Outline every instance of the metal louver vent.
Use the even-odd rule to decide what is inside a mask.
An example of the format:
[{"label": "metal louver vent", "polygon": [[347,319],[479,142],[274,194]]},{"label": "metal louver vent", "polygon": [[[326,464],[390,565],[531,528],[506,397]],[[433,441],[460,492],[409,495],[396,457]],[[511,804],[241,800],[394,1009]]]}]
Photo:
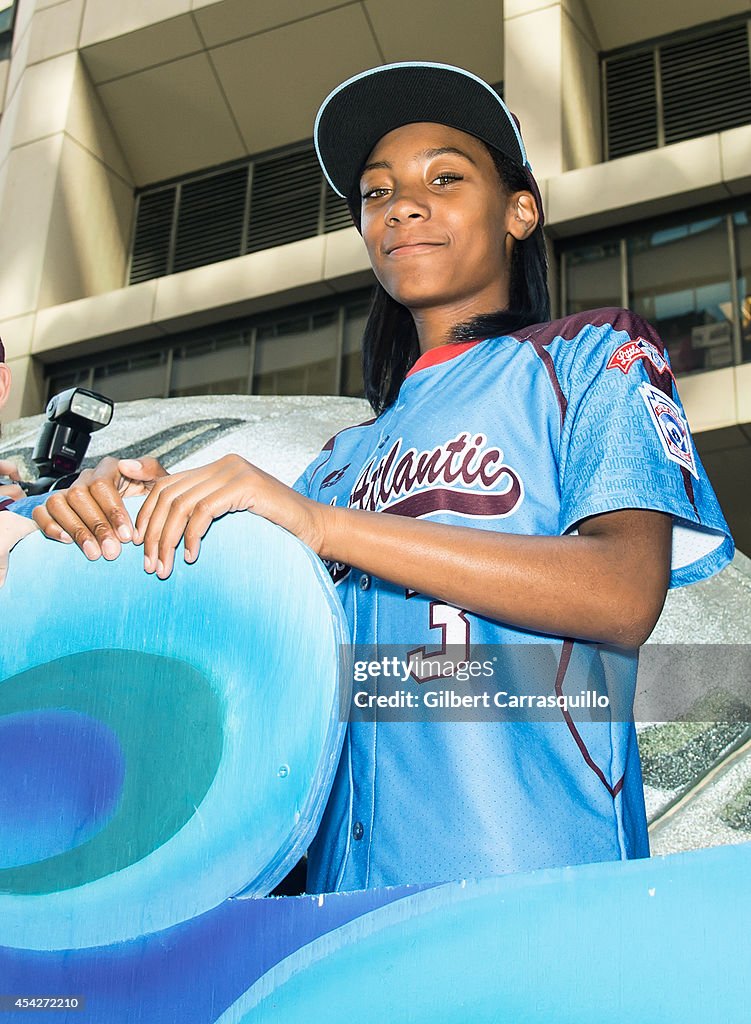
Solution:
[{"label": "metal louver vent", "polygon": [[312,145],[279,155],[261,157],[231,169],[187,177],[175,185],[156,187],[139,195],[129,280],[131,284],[296,241],[305,238],[351,226],[347,205],[325,183]]},{"label": "metal louver vent", "polygon": [[650,47],[604,58],[604,86],[606,95],[607,141],[607,158],[611,159],[631,153],[751,123],[751,36],[748,18],[679,39],[657,43]]},{"label": "metal louver vent", "polygon": [[241,255],[248,174],[248,166],[182,184],[173,269],[173,273]]},{"label": "metal louver vent", "polygon": [[660,62],[663,98],[665,143],[670,143],[712,132],[725,130],[751,121],[751,69],[749,63],[749,35],[747,24],[740,24],[708,36],[661,47]]},{"label": "metal louver vent", "polygon": [[176,189],[173,187],[140,196],[138,204],[136,228],[134,237],[130,273],[130,284],[136,283],[166,274],[168,270],[169,251]]},{"label": "metal louver vent", "polygon": [[310,149],[290,155],[257,163],[254,168],[252,188],[247,251],[253,252],[313,236],[318,233],[321,196],[321,175],[315,152]]},{"label": "metal louver vent", "polygon": [[352,226],[352,221],[347,203],[342,199],[327,185],[325,190],[324,231],[327,232],[338,230]]},{"label": "metal louver vent", "polygon": [[606,67],[607,130],[608,160],[654,147],[658,145],[658,117],[653,52],[649,51],[608,60]]}]

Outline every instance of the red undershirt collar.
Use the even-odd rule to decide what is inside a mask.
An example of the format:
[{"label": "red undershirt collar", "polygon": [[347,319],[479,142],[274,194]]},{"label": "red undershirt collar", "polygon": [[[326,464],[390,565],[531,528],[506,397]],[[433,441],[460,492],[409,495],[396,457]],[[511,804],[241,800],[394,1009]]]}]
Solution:
[{"label": "red undershirt collar", "polygon": [[423,353],[413,365],[406,376],[409,377],[421,370],[451,360],[485,340],[485,338],[466,342],[451,342],[440,345]]}]

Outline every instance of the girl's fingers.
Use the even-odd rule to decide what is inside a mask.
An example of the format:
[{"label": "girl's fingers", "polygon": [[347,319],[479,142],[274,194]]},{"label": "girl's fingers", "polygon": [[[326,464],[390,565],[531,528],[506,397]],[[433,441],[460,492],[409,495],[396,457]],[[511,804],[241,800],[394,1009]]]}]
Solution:
[{"label": "girl's fingers", "polygon": [[71,540],[76,543],[90,561],[100,558],[102,551],[95,537],[83,521],[65,501],[62,495],[53,495],[45,505],[39,506],[34,510],[33,519],[46,535],[52,539],[67,543]]},{"label": "girl's fingers", "polygon": [[159,535],[156,542],[157,575],[161,578],[167,578],[172,570],[176,548],[195,518],[196,524],[195,532],[191,531],[191,544],[195,545],[195,538],[203,536],[213,520],[228,511],[230,504],[227,485],[214,476],[175,496],[171,501]]},{"label": "girl's fingers", "polygon": [[32,518],[40,530],[50,539],[65,543],[73,543],[72,539],[49,514],[44,504],[36,507],[32,513]]},{"label": "girl's fingers", "polygon": [[[157,485],[139,514],[137,524],[143,538],[145,568],[147,572],[156,572],[161,579],[170,574],[165,571],[168,565],[171,569],[174,551],[183,533],[196,498],[188,497],[194,490],[198,496],[211,490],[211,485],[198,473],[190,473],[179,479],[172,478],[172,483],[163,486]],[[165,534],[165,525],[171,515],[169,526]],[[143,514],[145,522],[140,521]]]}]

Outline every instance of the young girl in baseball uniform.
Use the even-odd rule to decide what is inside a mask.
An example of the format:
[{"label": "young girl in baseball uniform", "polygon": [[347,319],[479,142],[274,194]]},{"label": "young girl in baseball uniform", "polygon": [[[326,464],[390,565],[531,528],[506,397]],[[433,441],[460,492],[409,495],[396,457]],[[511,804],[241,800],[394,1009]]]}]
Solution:
[{"label": "young girl in baseball uniform", "polygon": [[[333,437],[292,489],[236,454],[197,470],[169,475],[153,460],[115,465],[111,459],[83,476],[75,492],[55,496],[34,512],[38,523],[53,539],[74,538],[90,557],[116,557],[121,540],[143,542],[146,571],[167,578],[180,539],[191,563],[213,518],[246,509],[286,528],[324,559],[335,581],[358,649],[411,651],[417,690],[441,691],[447,675],[423,670],[429,654],[470,663],[477,651],[496,653],[494,688],[516,698],[546,689],[558,699],[586,688],[619,709],[595,720],[575,715],[559,700],[551,715],[492,713],[459,722],[449,715],[380,721],[377,712],[351,723],[324,818],[309,856],[309,890],[323,891],[482,876],[542,867],[649,855],[636,734],[630,718],[638,651],[659,618],[667,589],[717,573],[732,557],[732,539],[693,446],[664,347],[651,326],[624,309],[596,310],[550,322],[541,201],[516,120],[490,86],[458,67],[412,62],[373,69],[343,83],[324,101],[316,121],[315,140],[322,167],[333,188],[348,202],[378,282],[363,345],[365,387],[375,416]],[[150,492],[133,529],[116,486],[121,473],[133,482],[129,493]],[[112,524],[95,538],[90,526],[97,521]]]}]

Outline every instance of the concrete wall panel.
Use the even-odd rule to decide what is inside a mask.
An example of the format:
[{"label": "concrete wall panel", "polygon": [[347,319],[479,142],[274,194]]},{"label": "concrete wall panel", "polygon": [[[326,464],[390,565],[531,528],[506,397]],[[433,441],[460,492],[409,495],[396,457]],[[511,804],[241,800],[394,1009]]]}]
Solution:
[{"label": "concrete wall panel", "polygon": [[212,52],[212,58],[249,152],[256,152],[311,137],[316,110],[328,92],[347,77],[379,63],[380,56],[361,6],[357,4],[330,11],[318,17],[290,24],[270,33],[256,36],[217,48]]},{"label": "concrete wall panel", "polygon": [[208,47],[215,47],[250,35],[267,31],[276,27],[312,16],[336,5],[326,0],[253,0],[252,4],[245,0],[193,0],[192,8],[196,22]]},{"label": "concrete wall panel", "polygon": [[33,64],[76,50],[78,43],[84,4],[84,0],[65,0],[57,5],[36,11],[29,32],[30,36],[27,60],[28,64]]},{"label": "concrete wall panel", "polygon": [[[507,10],[504,27],[504,65],[506,102],[519,118],[529,159],[537,177],[544,178],[561,173],[563,166],[563,130],[561,88],[562,62],[561,31],[561,11],[559,3],[516,17],[509,17]],[[534,76],[528,74],[530,48],[539,55]]]},{"label": "concrete wall panel", "polygon": [[743,194],[751,191],[751,124],[736,128],[719,134],[723,177],[729,191],[734,194]]},{"label": "concrete wall panel", "polygon": [[0,237],[0,265],[3,269],[0,279],[0,316],[4,319],[32,312],[37,308],[42,275],[43,259],[51,216],[63,139],[62,133],[25,146],[11,152],[0,176],[0,223],[3,227]]},{"label": "concrete wall panel", "polygon": [[124,282],[133,206],[131,189],[87,150],[71,139],[64,138],[44,260],[44,268],[38,304],[42,308],[121,287]]},{"label": "concrete wall panel", "polygon": [[575,20],[568,12],[564,12],[562,23],[562,119],[563,165],[565,169],[585,167],[599,162],[602,158],[602,142],[600,92],[600,68],[599,53],[588,37],[581,23]]},{"label": "concrete wall panel", "polygon": [[361,237],[356,229],[352,227],[325,235],[325,249],[323,275],[326,280],[344,277],[351,274],[371,270],[366,249]]},{"label": "concrete wall panel", "polygon": [[133,183],[133,174],[124,156],[119,140],[116,136],[98,95],[90,80],[83,63],[79,62],[76,71],[65,132],[81,144],[132,187]]},{"label": "concrete wall panel", "polygon": [[202,50],[203,44],[193,19],[190,15],[185,14],[112,39],[105,40],[86,48],[82,54],[94,82],[99,83],[183,57]]},{"label": "concrete wall panel", "polygon": [[99,94],[127,157],[137,184],[143,185],[243,157],[247,152],[231,116],[206,54],[197,54],[99,86]]},{"label": "concrete wall panel", "polygon": [[10,396],[7,403],[0,414],[0,422],[7,423],[24,416],[39,412],[43,409],[45,400],[43,370],[29,355],[15,359],[11,359],[7,362],[11,370],[13,381]]},{"label": "concrete wall panel", "polygon": [[81,48],[107,39],[111,39],[188,12],[190,8],[190,0],[130,0],[126,3],[112,3],[112,0],[87,0],[80,41]]},{"label": "concrete wall panel", "polygon": [[680,395],[692,432],[696,432],[730,426],[737,422],[735,396],[735,368],[730,367],[722,369],[679,378],[678,385]]},{"label": "concrete wall panel", "polygon": [[[157,285],[157,280],[151,280],[143,283],[41,310],[37,314],[33,344],[34,354],[76,345],[83,341],[117,335],[117,345],[152,337],[160,332],[152,327],[152,317]],[[0,337],[3,326],[0,322]]]},{"label": "concrete wall panel", "polygon": [[78,59],[76,53],[69,53],[29,67],[25,70],[18,91],[18,96],[13,96],[11,103],[19,103],[12,139],[12,146],[20,146],[63,131],[67,123],[70,97]]},{"label": "concrete wall panel", "polygon": [[737,422],[747,424],[751,424],[751,363],[747,363],[735,368],[735,394],[737,414]]},{"label": "concrete wall panel", "polygon": [[153,320],[178,330],[186,320],[205,313],[207,322],[236,314],[258,297],[270,296],[272,309],[280,295],[313,286],[311,292],[301,294],[300,302],[310,294],[328,294],[330,290],[323,284],[324,236],[317,236],[286,245],[159,279]]},{"label": "concrete wall panel", "polygon": [[23,356],[28,356],[31,352],[35,321],[35,314],[28,314],[24,316],[0,321],[0,335],[5,349],[6,359],[19,358]]},{"label": "concrete wall panel", "polygon": [[727,196],[727,190],[723,184],[718,135],[712,135],[628,156],[605,163],[579,169],[551,178],[548,184],[548,217],[554,234],[570,234],[580,230],[592,230],[605,225],[631,220],[643,214],[653,214]]}]

